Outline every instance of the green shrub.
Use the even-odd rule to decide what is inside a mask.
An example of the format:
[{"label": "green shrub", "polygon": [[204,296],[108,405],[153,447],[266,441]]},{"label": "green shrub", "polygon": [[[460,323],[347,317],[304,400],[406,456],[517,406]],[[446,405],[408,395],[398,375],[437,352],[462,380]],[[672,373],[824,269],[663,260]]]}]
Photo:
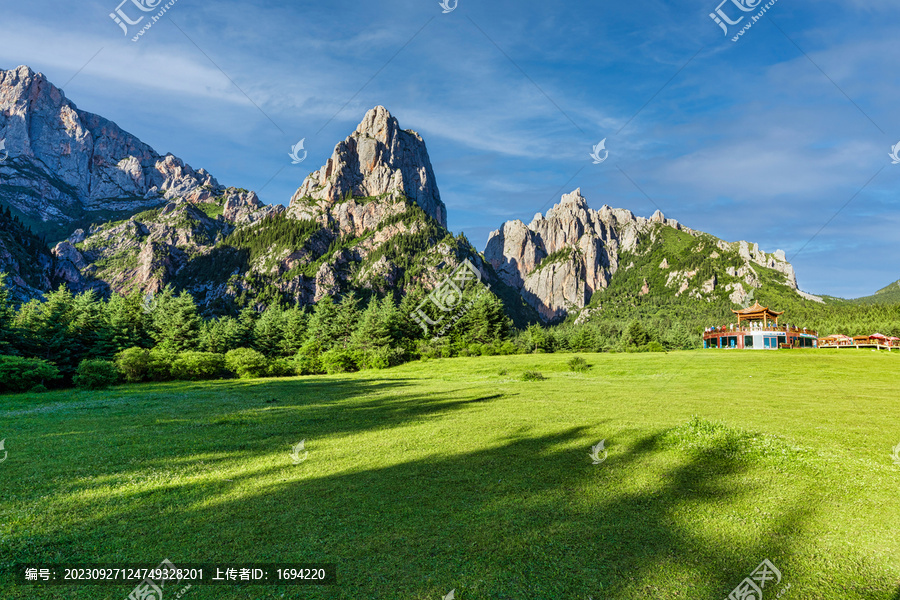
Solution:
[{"label": "green shrub", "polygon": [[424,358],[434,359],[443,357],[443,351],[445,348],[449,349],[449,341],[445,338],[439,338],[437,339],[429,339],[420,341],[417,348],[418,353]]},{"label": "green shrub", "polygon": [[508,374],[508,369],[504,368],[503,368],[499,370],[497,374],[500,376],[507,376]]},{"label": "green shrub", "polygon": [[490,344],[483,344],[481,351],[482,356],[492,356],[496,355],[500,353],[499,348],[500,344],[496,341]]},{"label": "green shrub", "polygon": [[340,348],[334,348],[321,355],[322,366],[328,374],[333,374],[349,372],[357,370],[357,366],[351,353],[347,350]]},{"label": "green shrub", "polygon": [[177,357],[177,353],[157,348],[150,350],[150,361],[147,374],[150,379],[154,381],[166,381],[171,379],[171,366]]},{"label": "green shrub", "polygon": [[87,359],[82,361],[78,366],[73,381],[74,385],[79,388],[91,390],[95,390],[104,389],[116,383],[119,377],[119,372],[114,362],[105,360],[93,359]]},{"label": "green shrub", "polygon": [[294,359],[297,364],[297,374],[302,375],[324,374],[325,372],[321,359],[321,344],[316,340],[308,340],[299,350]]},{"label": "green shrub", "polygon": [[40,359],[0,355],[0,392],[23,392],[32,388],[39,384],[44,384],[60,378],[59,370],[55,365]]},{"label": "green shrub", "polygon": [[522,381],[542,381],[546,379],[540,372],[534,371],[525,371],[522,376]]},{"label": "green shrub", "polygon": [[502,355],[513,355],[519,353],[519,348],[514,343],[510,341],[505,341],[500,347],[499,353]]},{"label": "green shrub", "polygon": [[248,348],[239,348],[228,351],[225,355],[225,364],[226,368],[236,374],[239,378],[244,379],[262,377],[266,375],[268,367],[268,361],[263,354],[255,350]]},{"label": "green shrub", "polygon": [[355,362],[360,368],[367,369],[384,369],[402,364],[406,358],[406,351],[401,347],[380,346],[367,351],[358,353],[355,358]]},{"label": "green shrub", "polygon": [[185,351],[178,354],[170,368],[171,377],[176,380],[205,380],[219,378],[224,375],[225,367],[225,356],[218,353],[190,351]]},{"label": "green shrub", "polygon": [[49,391],[47,387],[42,384],[38,384],[28,390],[28,393],[35,394],[48,392]]},{"label": "green shrub", "polygon": [[150,370],[152,361],[150,351],[144,348],[136,347],[131,347],[118,353],[115,358],[116,365],[123,378],[128,382],[138,382],[146,380],[150,377]]},{"label": "green shrub", "polygon": [[574,372],[583,372],[587,371],[590,367],[586,360],[581,357],[572,357],[567,363],[569,369]]},{"label": "green shrub", "polygon": [[462,350],[461,356],[480,356],[484,354],[485,345],[478,343],[472,343]]},{"label": "green shrub", "polygon": [[270,360],[270,361],[265,374],[270,377],[289,377],[299,374],[298,369],[299,365],[295,360],[286,358],[278,358]]},{"label": "green shrub", "polygon": [[665,352],[665,348],[658,341],[652,341],[645,345],[645,351],[650,352]]}]

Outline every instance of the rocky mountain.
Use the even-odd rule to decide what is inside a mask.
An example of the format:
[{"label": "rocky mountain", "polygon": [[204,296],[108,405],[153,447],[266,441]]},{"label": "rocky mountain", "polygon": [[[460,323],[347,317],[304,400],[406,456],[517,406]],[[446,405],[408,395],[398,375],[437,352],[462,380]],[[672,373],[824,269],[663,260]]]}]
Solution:
[{"label": "rocky mountain", "polygon": [[0,136],[6,149],[0,151],[0,206],[6,206],[37,234],[55,241],[90,223],[126,217],[138,211],[159,206],[169,200],[179,197],[199,202],[215,196],[219,183],[203,169],[195,170],[171,154],[163,156],[107,119],[80,110],[55,86],[43,76],[24,65],[12,70],[0,71]]},{"label": "rocky mountain", "polygon": [[424,143],[418,134],[400,129],[397,119],[381,106],[370,110],[353,133],[337,145],[333,155],[323,167],[306,178],[288,206],[263,206],[254,193],[244,190],[213,188],[211,197],[191,195],[173,198],[161,206],[79,230],[53,247],[57,275],[75,290],[95,289],[101,292],[157,291],[168,284],[188,291],[210,312],[249,303],[262,306],[274,302],[313,304],[325,296],[357,291],[363,293],[406,293],[416,286],[430,290],[467,257],[483,271],[494,292],[503,298],[510,313],[522,322],[536,318],[515,291],[500,281],[463,236],[455,237],[446,229],[446,210],[439,193]]},{"label": "rocky mountain", "polygon": [[343,141],[336,145],[332,156],[323,167],[309,175],[292,198],[289,214],[298,218],[305,218],[319,214],[348,197],[389,199],[395,201],[402,198],[408,198],[417,204],[442,227],[447,227],[446,208],[441,199],[425,144],[420,135],[411,130],[402,130],[397,120],[382,106],[378,106],[366,113],[356,130]]},{"label": "rocky mountain", "polygon": [[589,208],[579,189],[567,195],[544,215],[537,214],[528,225],[519,220],[509,221],[490,235],[484,254],[486,259],[506,283],[519,290],[526,302],[537,311],[546,323],[587,307],[595,293],[604,291],[631,269],[642,272],[649,256],[660,256],[650,271],[634,283],[634,294],[641,297],[650,294],[691,297],[702,301],[725,296],[734,304],[742,304],[753,290],[761,287],[764,279],[786,286],[808,299],[817,299],[798,290],[794,270],[780,249],[771,255],[746,242],[729,243],[710,235],[687,228],[658,211],[648,219],[637,216],[627,210],[604,206],[597,210]]},{"label": "rocky mountain", "polygon": [[58,280],[65,282],[70,289],[77,292],[94,289],[104,295],[112,291],[123,293],[134,291],[155,292],[174,281],[175,276],[192,261],[209,254],[216,244],[240,227],[283,212],[284,206],[270,207],[263,205],[254,192],[232,188],[216,189],[221,195],[199,202],[183,198],[176,198],[160,207],[140,212],[126,219],[93,225],[86,231],[78,229],[67,239],[56,244],[52,251],[55,262],[54,272]]},{"label": "rocky mountain", "polygon": [[[102,294],[157,291],[168,285],[191,292],[207,313],[226,312],[247,304],[263,306],[276,302],[311,304],[326,296],[352,292],[385,294],[432,290],[468,258],[483,274],[484,281],[518,323],[559,320],[573,311],[601,312],[603,302],[627,302],[644,297],[744,303],[756,289],[775,286],[800,295],[793,269],[780,250],[771,255],[746,242],[729,243],[685,227],[658,212],[648,219],[608,206],[593,211],[579,190],[564,196],[560,203],[527,224],[512,220],[491,234],[483,258],[462,235],[454,236],[446,228],[447,214],[422,136],[406,129],[381,105],[367,112],[350,136],[337,144],[327,163],[304,179],[287,207],[264,205],[252,191],[222,187],[204,169],[195,170],[172,155],[163,156],[110,121],[80,110],[42,75],[23,66],[0,74],[0,207],[0,264],[17,299],[32,298],[62,281],[75,292],[92,289]],[[55,243],[50,252],[37,236]]]}]

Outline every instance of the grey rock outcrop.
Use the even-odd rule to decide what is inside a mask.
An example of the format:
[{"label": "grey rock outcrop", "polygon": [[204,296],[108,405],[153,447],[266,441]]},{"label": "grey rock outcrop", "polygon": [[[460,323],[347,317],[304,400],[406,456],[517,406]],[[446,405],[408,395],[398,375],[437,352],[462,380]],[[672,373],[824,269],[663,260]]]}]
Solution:
[{"label": "grey rock outcrop", "polygon": [[4,139],[9,156],[0,165],[0,201],[19,210],[33,230],[60,239],[80,224],[85,224],[110,214],[134,212],[159,205],[167,199],[218,188],[216,180],[202,169],[195,170],[173,155],[161,156],[150,147],[112,122],[97,115],[79,110],[62,92],[42,75],[25,66],[0,72],[0,139]]},{"label": "grey rock outcrop", "polygon": [[[641,234],[658,222],[684,230],[678,223],[668,221],[660,211],[652,219],[640,218],[625,209],[615,209],[605,205],[598,211],[589,208],[579,189],[562,197],[561,202],[547,211],[546,216],[537,214],[529,225],[516,221],[508,221],[501,229],[491,233],[484,254],[504,282],[521,290],[524,298],[547,322],[563,317],[571,310],[584,308],[594,292],[607,286],[612,276],[619,268],[619,252],[634,250]],[[567,248],[574,251],[549,265],[542,264],[545,258]]]},{"label": "grey rock outcrop", "polygon": [[397,120],[383,106],[377,106],[366,113],[362,121],[351,135],[336,145],[332,156],[323,167],[309,175],[291,199],[289,214],[302,214],[312,203],[308,200],[319,201],[330,206],[340,202],[348,196],[363,198],[376,197],[396,198],[404,196],[415,202],[428,214],[446,227],[446,208],[440,196],[424,140],[415,131],[401,129]]},{"label": "grey rock outcrop", "polygon": [[[702,250],[710,240],[718,249],[745,261],[741,268],[723,267],[723,275],[741,279],[743,285],[756,288],[761,285],[754,265],[777,271],[785,276],[784,284],[796,290],[797,286],[793,268],[780,250],[773,254],[761,252],[758,245],[739,242],[731,244],[686,227],[657,210],[649,219],[636,216],[628,210],[612,208],[606,205],[597,210],[589,208],[579,189],[565,196],[544,215],[537,214],[529,225],[517,220],[509,221],[490,235],[484,254],[503,282],[519,290],[526,302],[536,310],[546,322],[564,318],[570,311],[585,308],[594,293],[607,287],[621,267],[627,271],[635,262],[621,266],[622,254],[638,252],[641,239],[656,239],[660,227],[667,227],[704,240],[697,246]],[[697,270],[670,270],[668,257],[652,266],[666,271],[666,285],[676,297],[686,293],[695,298],[709,298],[721,284],[715,275],[702,281],[696,281]],[[644,279],[644,284],[634,291],[639,297],[658,292]],[[743,287],[731,286],[732,298],[744,297]],[[719,254],[714,251],[710,260],[719,259]]]}]

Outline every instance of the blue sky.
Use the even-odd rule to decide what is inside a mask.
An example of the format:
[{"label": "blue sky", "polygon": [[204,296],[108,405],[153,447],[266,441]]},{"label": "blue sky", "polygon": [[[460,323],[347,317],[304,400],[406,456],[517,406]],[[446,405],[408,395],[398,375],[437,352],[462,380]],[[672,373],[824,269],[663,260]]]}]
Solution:
[{"label": "blue sky", "polygon": [[[900,277],[900,168],[887,155],[900,139],[900,59],[896,39],[900,8],[895,0],[780,0],[735,43],[709,17],[720,0],[557,3],[459,0],[456,10],[444,15],[437,0],[309,3],[180,0],[134,44],[109,17],[120,0],[35,0],[6,7],[0,27],[0,68],[25,64],[47,75],[79,108],[106,116],[163,153],[170,152],[212,173],[221,183],[256,190],[266,203],[286,203],[308,173],[319,167],[373,105],[385,105],[405,128],[417,130],[426,140],[453,232],[464,232],[479,249],[506,219],[530,220],[577,186],[595,209],[607,203],[647,217],[659,207],[666,216],[729,241],[748,240],[771,252],[782,248],[796,267],[802,290],[846,297],[866,296]],[[309,154],[304,163],[291,166],[288,151],[302,137]],[[589,157],[591,147],[605,137],[610,157],[596,166]],[[747,14],[734,33],[758,11],[742,13],[730,0],[721,9],[733,20]],[[129,1],[122,9],[134,19],[140,14]]]}]

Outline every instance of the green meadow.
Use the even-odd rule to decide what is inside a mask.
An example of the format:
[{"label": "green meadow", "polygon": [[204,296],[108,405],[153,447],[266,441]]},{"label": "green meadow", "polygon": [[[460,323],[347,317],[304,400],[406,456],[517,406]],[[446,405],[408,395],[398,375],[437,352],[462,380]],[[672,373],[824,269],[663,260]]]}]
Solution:
[{"label": "green meadow", "polygon": [[[14,564],[28,562],[174,562],[337,563],[338,583],[333,586],[192,586],[184,600],[286,598],[439,600],[455,589],[455,599],[661,599],[722,600],[766,558],[781,571],[782,581],[768,583],[763,597],[805,600],[900,600],[900,468],[891,457],[900,440],[900,352],[794,350],[774,352],[704,351],[643,354],[578,354],[591,366],[582,373],[568,369],[571,354],[541,354],[432,360],[344,375],[118,386],[102,392],[67,391],[0,397],[0,434],[9,458],[0,464],[0,597],[7,599],[123,599],[135,585],[51,587],[15,585],[10,578]],[[304,438],[308,459],[294,465],[290,449]],[[605,439],[605,459],[596,465],[588,453]],[[539,371],[545,379],[523,381],[525,371]]]}]

